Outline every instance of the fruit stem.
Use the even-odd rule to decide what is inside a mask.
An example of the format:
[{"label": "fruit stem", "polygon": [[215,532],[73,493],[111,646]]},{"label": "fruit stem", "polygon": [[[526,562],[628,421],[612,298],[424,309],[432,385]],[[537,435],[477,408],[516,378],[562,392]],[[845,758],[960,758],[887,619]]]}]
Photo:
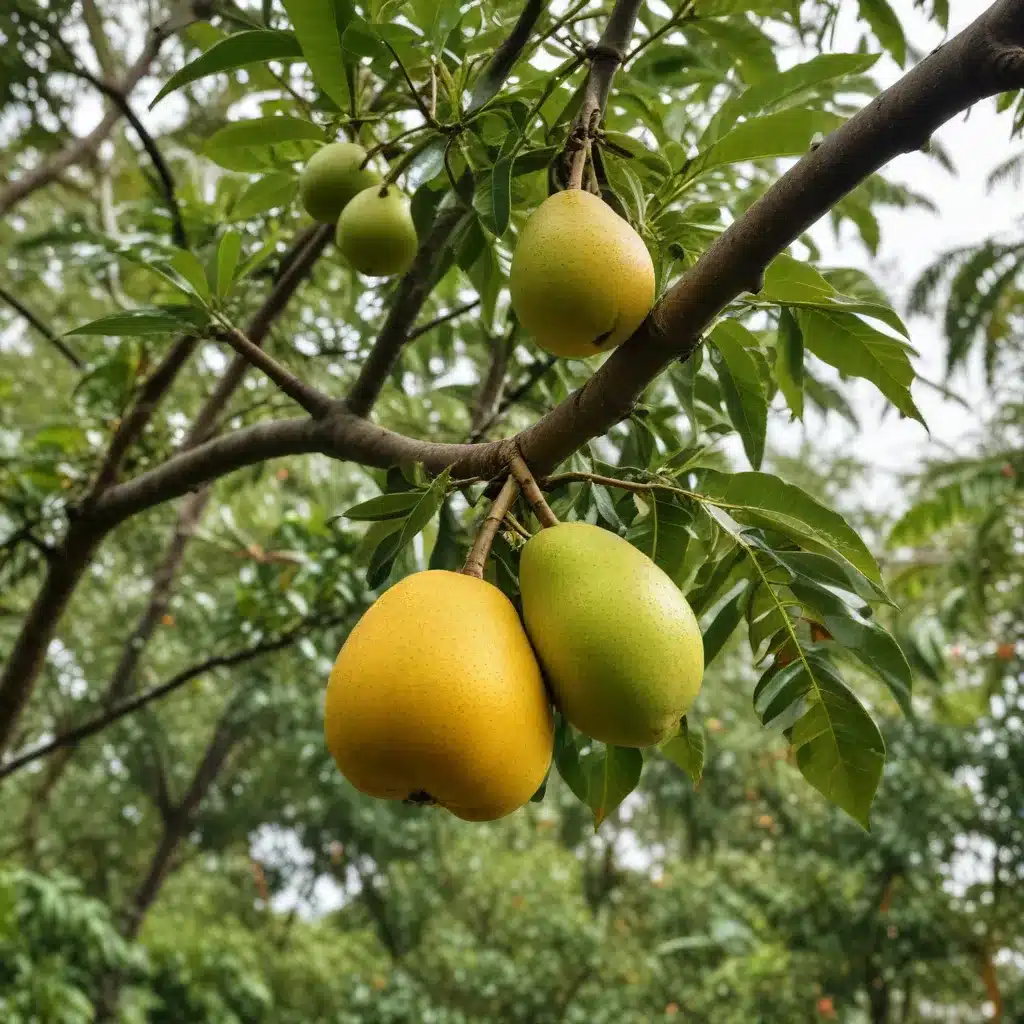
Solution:
[{"label": "fruit stem", "polygon": [[510,475],[506,480],[500,492],[492,503],[487,516],[480,528],[461,573],[482,579],[485,565],[496,534],[518,493],[519,487],[514,476]]},{"label": "fruit stem", "polygon": [[542,527],[550,527],[559,525],[559,521],[546,501],[538,485],[524,459],[518,453],[512,456],[509,464],[512,475],[517,482]]}]

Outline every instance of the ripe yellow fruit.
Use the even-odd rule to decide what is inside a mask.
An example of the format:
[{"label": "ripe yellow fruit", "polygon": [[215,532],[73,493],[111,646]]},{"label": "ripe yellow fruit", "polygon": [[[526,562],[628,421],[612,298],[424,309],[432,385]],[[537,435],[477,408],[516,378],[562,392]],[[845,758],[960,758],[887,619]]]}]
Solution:
[{"label": "ripe yellow fruit", "polygon": [[553,691],[556,705],[573,725],[592,738],[620,746],[641,747],[657,744],[671,735],[699,692],[704,669],[703,639],[693,611],[673,581],[648,557],[619,536],[595,526],[579,523],[567,523],[541,530],[524,546],[520,563],[520,586],[526,627]]},{"label": "ripe yellow fruit", "polygon": [[355,195],[380,181],[380,175],[371,168],[360,168],[368,153],[363,147],[354,143],[340,142],[324,146],[313,155],[304,168],[299,178],[299,192],[302,205],[313,218],[324,223],[335,224],[342,211]]},{"label": "ripe yellow fruit", "polygon": [[575,188],[550,196],[529,218],[518,240],[510,270],[511,304],[520,323],[543,349],[562,357],[588,357],[608,350],[624,342],[641,324],[654,303],[655,275],[650,254],[637,232],[597,196]]},{"label": "ripe yellow fruit", "polygon": [[386,276],[404,273],[412,264],[418,248],[418,241],[408,199],[394,186],[374,186],[364,190],[354,197],[342,212],[337,224],[337,243],[344,257],[354,269],[369,276]]},{"label": "ripe yellow fruit", "polygon": [[326,744],[343,775],[359,790],[378,799],[431,799],[464,820],[478,821],[502,818],[530,800],[544,778],[550,762],[553,739],[552,714],[537,661],[513,605],[497,588],[482,580],[455,572],[431,570],[410,575],[385,592],[364,615],[343,645],[330,676],[325,705]]}]

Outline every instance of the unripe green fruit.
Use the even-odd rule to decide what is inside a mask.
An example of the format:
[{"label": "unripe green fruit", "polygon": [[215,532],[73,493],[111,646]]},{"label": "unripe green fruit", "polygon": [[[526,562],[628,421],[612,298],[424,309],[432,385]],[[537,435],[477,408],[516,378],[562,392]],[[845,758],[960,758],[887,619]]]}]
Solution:
[{"label": "unripe green fruit", "polygon": [[642,747],[656,744],[671,736],[699,693],[704,669],[703,641],[695,615],[674,581],[645,554],[614,533],[583,523],[565,523],[539,531],[523,548],[520,563],[520,588],[525,626],[554,695],[556,705],[570,723],[594,739],[619,746]]},{"label": "unripe green fruit", "polygon": [[386,276],[403,273],[409,269],[417,253],[418,239],[410,211],[410,201],[395,187],[374,185],[355,196],[342,212],[337,224],[337,244],[348,263],[360,273],[370,276]]},{"label": "unripe green fruit", "polygon": [[640,326],[653,304],[655,292],[655,269],[645,244],[633,228],[597,196],[575,188],[549,197],[530,217],[520,235],[510,269],[510,301],[520,323],[541,347],[558,356],[582,358],[595,355],[621,344]]},{"label": "unripe green fruit", "polygon": [[367,155],[366,149],[354,143],[340,142],[325,146],[312,156],[304,168],[300,177],[299,188],[302,205],[313,218],[324,223],[335,224],[344,208],[356,194],[380,181],[380,175],[371,168],[360,168]]}]

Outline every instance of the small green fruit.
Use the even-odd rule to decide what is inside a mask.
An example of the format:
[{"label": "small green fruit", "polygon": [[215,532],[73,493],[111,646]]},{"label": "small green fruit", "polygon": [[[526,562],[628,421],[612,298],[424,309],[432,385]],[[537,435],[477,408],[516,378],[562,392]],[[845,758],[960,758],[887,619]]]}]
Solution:
[{"label": "small green fruit", "polygon": [[674,582],[649,558],[621,537],[593,525],[567,523],[541,530],[524,547],[520,563],[520,587],[525,624],[560,709],[570,723],[590,737],[616,746],[635,747],[654,745],[671,736],[698,694],[704,670],[702,635],[693,612]]},{"label": "small green fruit", "polygon": [[655,301],[655,274],[650,254],[637,232],[597,196],[574,188],[549,197],[528,220],[519,238],[510,268],[510,301],[520,323],[542,348],[558,356],[582,358],[595,355],[621,344],[640,326]]},{"label": "small green fruit", "polygon": [[337,244],[348,263],[360,273],[370,276],[385,276],[403,273],[409,269],[417,253],[418,239],[410,211],[410,201],[395,187],[374,185],[355,196],[342,212],[337,224]]},{"label": "small green fruit", "polygon": [[324,223],[334,224],[345,207],[356,194],[380,181],[379,173],[370,168],[360,168],[368,153],[364,148],[354,143],[340,142],[326,145],[311,157],[300,175],[299,189],[302,205],[313,218]]}]

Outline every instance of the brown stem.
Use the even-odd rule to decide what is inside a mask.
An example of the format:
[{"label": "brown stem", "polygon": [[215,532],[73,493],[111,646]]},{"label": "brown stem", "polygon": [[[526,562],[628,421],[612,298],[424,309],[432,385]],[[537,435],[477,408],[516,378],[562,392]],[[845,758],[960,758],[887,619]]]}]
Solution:
[{"label": "brown stem", "polygon": [[506,381],[508,361],[515,346],[516,324],[514,320],[505,336],[493,342],[493,349],[487,372],[475,397],[470,417],[470,437],[475,436],[480,430],[482,425],[494,416]]},{"label": "brown stem", "polygon": [[559,525],[559,521],[547,503],[525,460],[517,453],[512,455],[509,465],[511,472],[543,528]]},{"label": "brown stem", "polygon": [[0,286],[0,300],[9,305],[27,321],[32,327],[52,344],[68,362],[78,370],[82,370],[84,366],[83,362],[74,351],[72,351],[62,339],[14,295],[4,288]]},{"label": "brown stem", "polygon": [[228,324],[218,335],[250,363],[266,374],[280,390],[291,398],[313,417],[319,418],[326,414],[334,404],[329,396],[303,381],[270,355],[260,346],[249,339],[243,331]]},{"label": "brown stem", "polygon": [[497,497],[493,501],[486,517],[477,534],[461,573],[482,579],[484,574],[484,570],[495,536],[518,493],[519,487],[514,476],[509,475]]}]

